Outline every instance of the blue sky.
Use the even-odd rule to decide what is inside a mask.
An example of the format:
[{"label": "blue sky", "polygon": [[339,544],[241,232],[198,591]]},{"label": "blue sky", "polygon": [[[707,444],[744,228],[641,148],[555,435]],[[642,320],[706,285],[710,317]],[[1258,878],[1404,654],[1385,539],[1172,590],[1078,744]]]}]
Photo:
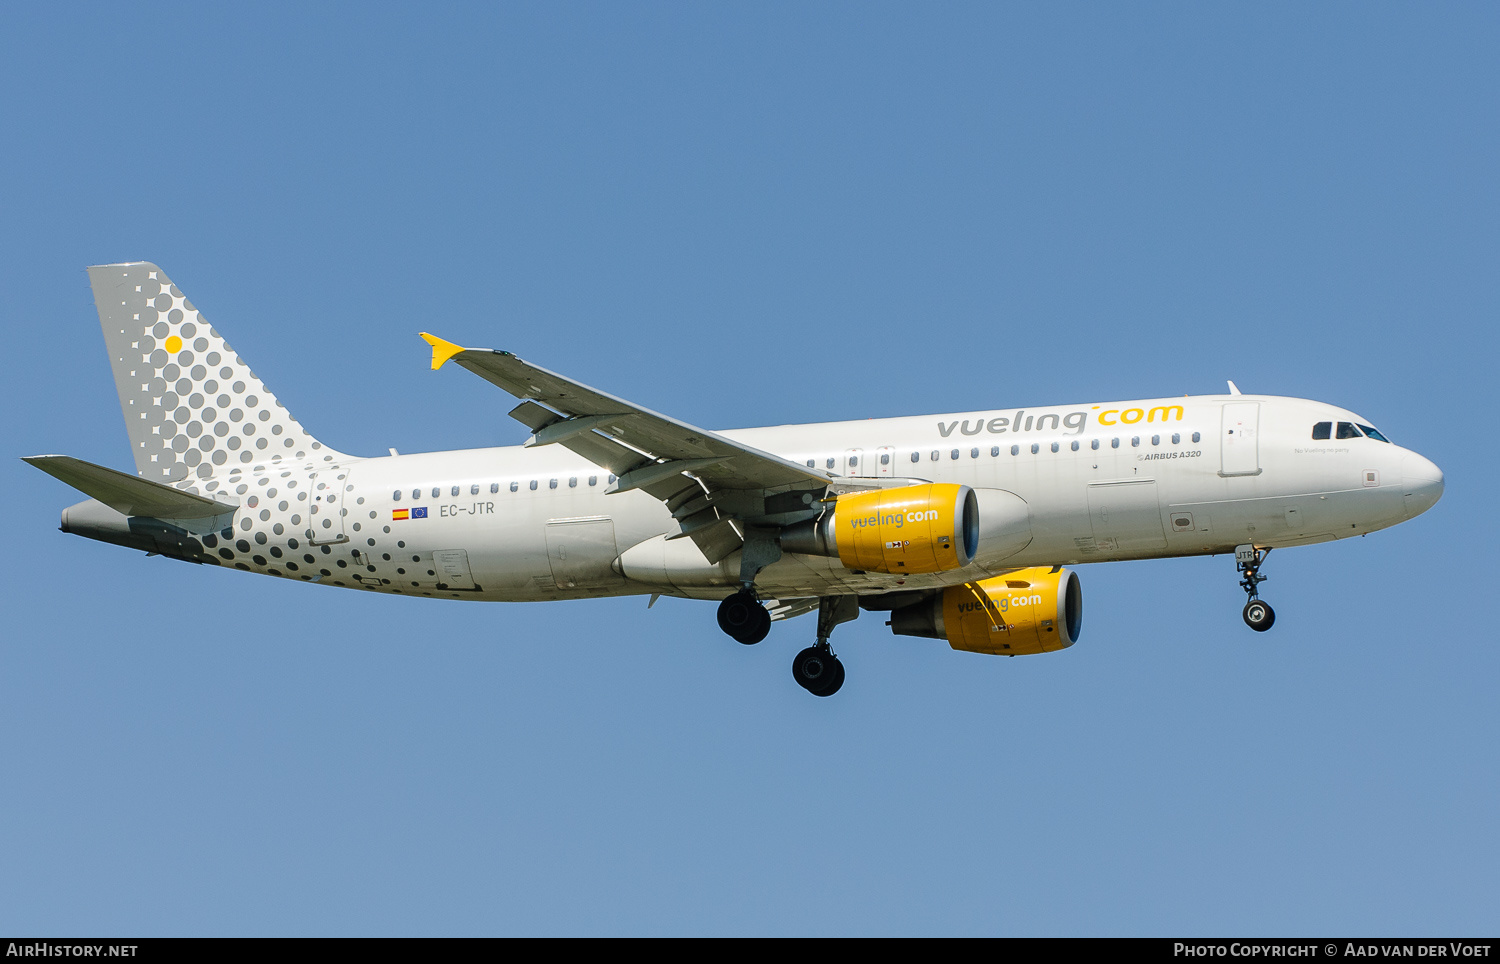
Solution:
[{"label": "blue sky", "polygon": [[[1500,727],[1492,593],[1494,447],[1487,427],[1500,315],[1500,16],[1493,5],[1283,4],[560,4],[34,5],[10,10],[0,52],[4,360],[7,626],[0,647],[0,931],[73,934],[1442,934],[1494,932],[1500,900]],[[1229,558],[1086,566],[1083,640],[1065,653],[1003,661],[891,634],[872,613],[835,635],[850,678],[836,699],[812,700],[789,680],[789,660],[814,634],[809,617],[779,624],[759,647],[720,636],[709,604],[637,598],[548,605],[463,605],[361,595],[192,566],[62,535],[55,526],[72,492],[15,457],[56,451],[127,469],[130,456],[83,266],[139,258],[160,263],[313,434],[356,455],[520,443],[509,398],[462,372],[431,373],[417,331],[503,349],[689,422],[725,427],[1213,392],[1231,377],[1246,391],[1314,397],[1349,407],[1446,470],[1446,497],[1420,520],[1362,539],[1275,554],[1264,590],[1279,614],[1271,634],[1249,633]]]}]

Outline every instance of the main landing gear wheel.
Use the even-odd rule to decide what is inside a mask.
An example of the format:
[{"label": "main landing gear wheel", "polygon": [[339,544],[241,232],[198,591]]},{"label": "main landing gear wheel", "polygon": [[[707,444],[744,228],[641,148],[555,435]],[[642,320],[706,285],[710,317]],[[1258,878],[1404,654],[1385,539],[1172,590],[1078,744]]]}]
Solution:
[{"label": "main landing gear wheel", "polygon": [[1275,620],[1275,613],[1271,606],[1262,600],[1258,599],[1253,599],[1246,604],[1243,610],[1242,615],[1245,622],[1250,628],[1258,632],[1263,632],[1271,628]]},{"label": "main landing gear wheel", "polygon": [[794,678],[798,684],[815,696],[826,697],[835,694],[841,687],[845,679],[845,671],[842,663],[826,645],[815,646],[800,651],[794,659],[792,669]]},{"label": "main landing gear wheel", "polygon": [[752,592],[741,590],[723,600],[719,606],[717,616],[721,630],[742,644],[750,645],[762,641],[769,633],[772,621],[769,613]]},{"label": "main landing gear wheel", "polygon": [[1267,578],[1259,572],[1271,550],[1257,548],[1252,545],[1243,545],[1236,548],[1236,569],[1242,575],[1240,585],[1250,597],[1242,612],[1243,621],[1253,630],[1263,633],[1271,628],[1275,620],[1275,613],[1271,606],[1258,597],[1258,585]]}]

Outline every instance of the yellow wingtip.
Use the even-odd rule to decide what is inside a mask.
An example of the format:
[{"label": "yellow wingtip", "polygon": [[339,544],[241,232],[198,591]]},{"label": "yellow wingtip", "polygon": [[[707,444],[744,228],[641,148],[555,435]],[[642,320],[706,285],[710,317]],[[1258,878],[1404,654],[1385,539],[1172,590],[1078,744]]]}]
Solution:
[{"label": "yellow wingtip", "polygon": [[466,350],[465,348],[423,331],[419,336],[432,346],[432,355],[431,368],[435,371],[455,355]]}]

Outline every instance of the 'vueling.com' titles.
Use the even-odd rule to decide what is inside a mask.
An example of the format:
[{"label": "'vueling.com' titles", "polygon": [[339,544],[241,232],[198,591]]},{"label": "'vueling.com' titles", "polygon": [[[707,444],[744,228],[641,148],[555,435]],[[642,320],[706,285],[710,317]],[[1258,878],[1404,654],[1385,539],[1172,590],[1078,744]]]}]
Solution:
[{"label": "'vueling.com' titles", "polygon": [[[991,418],[937,423],[941,437],[950,437],[956,429],[966,436],[978,435],[982,433],[997,434],[1071,430],[1066,434],[1079,435],[1086,430],[1089,412],[1075,411],[1060,415],[1055,412],[1029,416],[1024,409],[1016,412],[1014,416],[1000,416]],[[1148,408],[1109,409],[1098,413],[1098,423],[1105,426],[1130,425],[1142,422],[1179,421],[1184,418],[1184,407],[1180,405],[1167,405]]]}]

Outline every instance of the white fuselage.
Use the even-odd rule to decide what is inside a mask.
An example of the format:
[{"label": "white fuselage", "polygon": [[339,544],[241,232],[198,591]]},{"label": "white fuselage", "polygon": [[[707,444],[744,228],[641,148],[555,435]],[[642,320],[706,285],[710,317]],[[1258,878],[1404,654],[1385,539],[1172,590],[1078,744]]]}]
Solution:
[{"label": "white fuselage", "polygon": [[[945,573],[899,576],[848,570],[837,559],[788,553],[760,573],[755,585],[769,599],[949,586],[1019,567],[1230,552],[1237,546],[1281,547],[1326,541],[1383,529],[1426,510],[1442,491],[1438,468],[1418,454],[1373,438],[1312,439],[1317,422],[1369,423],[1327,403],[1238,394],[760,428],[723,432],[728,438],[841,477],[965,483],[980,492],[981,525],[986,494],[1022,498],[1030,515],[1030,535],[991,552],[982,544],[973,566]],[[647,593],[719,598],[735,589],[739,570],[738,553],[711,565],[688,538],[665,539],[675,526],[666,506],[641,490],[607,495],[608,473],[558,445],[480,449],[256,468],[193,481],[192,489],[239,503],[232,530],[200,535],[203,556],[227,566],[353,588],[440,598],[524,601]]]}]

